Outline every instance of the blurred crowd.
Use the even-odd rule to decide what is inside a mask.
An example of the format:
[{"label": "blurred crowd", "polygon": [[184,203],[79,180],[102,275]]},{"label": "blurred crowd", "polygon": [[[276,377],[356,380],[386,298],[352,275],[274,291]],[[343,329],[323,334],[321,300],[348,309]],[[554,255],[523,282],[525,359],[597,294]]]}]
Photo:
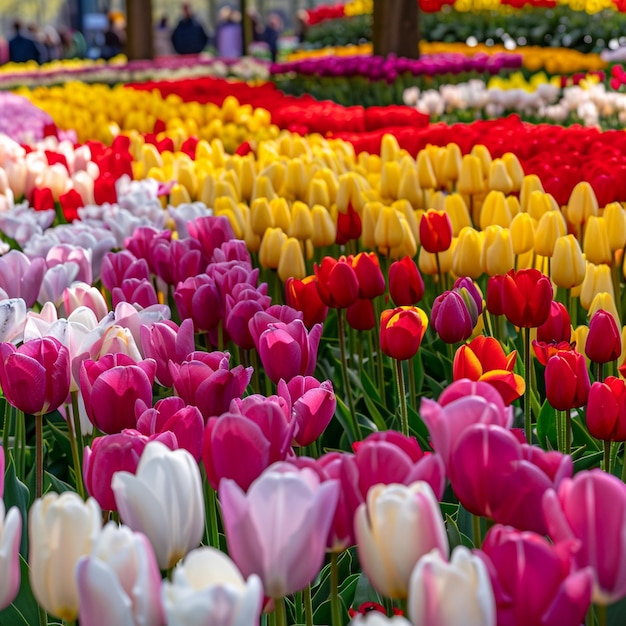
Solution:
[{"label": "blurred crowd", "polygon": [[[244,55],[246,40],[274,61],[278,58],[279,39],[285,28],[283,19],[278,12],[271,12],[264,18],[252,8],[243,17],[240,11],[231,6],[223,6],[219,11],[214,32],[207,32],[201,21],[195,16],[189,3],[182,3],[181,16],[175,25],[171,26],[167,15],[163,15],[155,24],[153,31],[153,51],[155,57],[179,54],[197,54],[208,49],[214,50],[217,56],[228,59],[238,58]],[[98,33],[97,46],[90,46],[85,37],[80,31],[64,27],[58,29],[51,25],[40,28],[34,24],[25,24],[18,20],[13,21],[11,32],[7,38],[0,36],[0,63],[33,61],[39,64],[60,59],[83,58],[101,58],[108,60],[125,51],[126,37],[126,25],[123,13],[113,12],[107,16],[108,22],[106,29]]]}]

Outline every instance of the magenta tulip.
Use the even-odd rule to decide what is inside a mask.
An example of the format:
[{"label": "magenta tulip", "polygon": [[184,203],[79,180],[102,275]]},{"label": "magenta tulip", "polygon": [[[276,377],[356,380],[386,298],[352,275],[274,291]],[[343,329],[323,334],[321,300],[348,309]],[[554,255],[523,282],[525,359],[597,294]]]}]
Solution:
[{"label": "magenta tulip", "polygon": [[[469,309],[465,301],[460,293],[456,291],[447,291],[436,298],[433,304],[430,320],[433,326],[444,343],[455,343],[464,341],[470,337],[473,331],[474,323]],[[472,304],[474,300],[470,300]]]},{"label": "magenta tulip", "polygon": [[189,278],[178,284],[174,293],[174,298],[181,319],[193,319],[195,331],[208,331],[216,328],[222,317],[223,303],[216,284],[212,278],[204,273],[194,277]]},{"label": "magenta tulip", "polygon": [[579,626],[583,621],[591,600],[593,578],[591,568],[586,568],[574,573],[571,568],[572,545],[566,542],[554,545],[538,534],[531,532],[522,532],[511,527],[496,525],[488,531],[481,551],[475,552],[486,563],[495,592],[499,626],[527,626],[534,624],[545,626]]},{"label": "magenta tulip", "polygon": [[163,387],[171,387],[173,383],[172,376],[169,369],[169,360],[179,364],[183,362],[190,353],[195,350],[194,335],[194,327],[192,319],[185,319],[180,326],[169,320],[155,323],[149,326],[143,324],[140,329],[141,347],[145,357],[153,359],[156,363],[156,379]]},{"label": "magenta tulip", "polygon": [[145,405],[140,401],[135,402],[135,412],[137,419],[137,430],[143,434],[152,438],[162,434],[170,434],[175,437],[176,445],[172,446],[166,443],[171,449],[180,448],[186,449],[198,462],[201,456],[204,425],[204,420],[198,408],[194,406],[186,406],[182,398],[175,396],[170,396],[157,401],[153,408]]},{"label": "magenta tulip", "polygon": [[136,304],[144,308],[158,304],[158,297],[154,285],[150,280],[144,279],[129,278],[122,281],[121,286],[113,288],[112,293],[112,303],[114,308],[121,302],[127,302],[131,304]]},{"label": "magenta tulip", "polygon": [[445,468],[442,458],[437,454],[425,454],[421,449],[416,439],[412,437],[407,437],[396,431],[391,430],[371,433],[364,441],[354,443],[356,465],[359,473],[359,484],[362,495],[364,499],[371,487],[377,484],[390,484],[394,483],[408,485],[417,481],[423,481],[428,483],[437,498],[441,498],[445,485]]},{"label": "magenta tulip", "polygon": [[218,351],[208,353],[204,352],[194,352],[188,355],[187,359],[181,364],[170,362],[169,366],[175,393],[183,399],[186,404],[197,406],[202,413],[205,423],[211,417],[219,416],[228,410],[231,400],[242,396],[252,376],[252,368],[244,368],[241,364],[229,370],[229,355]]},{"label": "magenta tulip", "polygon": [[80,369],[80,386],[89,420],[101,431],[108,434],[120,432],[125,428],[135,428],[136,424],[134,409],[137,400],[142,400],[147,406],[152,404],[152,388],[156,367],[155,360],[146,359],[137,363],[131,358],[123,354],[106,354],[97,361],[89,359],[82,362]]},{"label": "magenta tulip", "polygon": [[275,471],[270,467],[252,484],[246,495],[234,481],[227,479],[222,480],[219,487],[219,499],[222,506],[222,513],[229,554],[245,578],[255,573],[262,579],[265,596],[279,598],[302,589],[316,577],[324,561],[326,542],[339,494],[339,484],[333,480],[321,482],[317,474],[309,469],[286,471]]},{"label": "magenta tulip", "polygon": [[146,259],[137,259],[129,250],[124,250],[116,253],[109,252],[105,255],[102,262],[101,275],[101,279],[104,286],[111,292],[113,288],[121,286],[123,280],[131,278],[142,279],[150,279],[150,271]]},{"label": "magenta tulip", "polygon": [[541,511],[542,495],[548,490],[558,486],[563,479],[571,476],[573,468],[571,457],[555,452],[545,452],[538,448],[523,444],[509,431],[497,425],[487,424],[476,424],[467,428],[457,441],[449,457],[448,474],[454,493],[465,508],[473,514],[490,518],[498,523],[514,525],[521,530],[531,530],[545,535],[546,527]]},{"label": "magenta tulip", "polygon": [[168,285],[175,285],[186,279],[203,273],[207,263],[207,259],[198,241],[192,238],[168,241],[163,239],[157,240],[150,250],[150,262],[156,275]]},{"label": "magenta tulip", "polygon": [[234,287],[231,293],[226,294],[225,301],[225,310],[224,314],[226,329],[233,342],[242,349],[249,350],[254,347],[254,340],[249,328],[249,322],[257,312],[266,310],[271,304],[271,297],[267,295],[267,284],[256,287],[243,283]]},{"label": "magenta tulip", "polygon": [[18,349],[12,343],[0,343],[0,385],[8,402],[25,413],[35,415],[42,415],[55,410],[66,401],[69,393],[71,378],[68,349],[57,340],[50,337],[43,337],[23,343]]},{"label": "magenta tulip", "polygon": [[207,258],[211,258],[216,248],[220,248],[223,243],[236,238],[233,230],[227,217],[223,216],[203,216],[187,223],[187,228],[189,235],[199,241]]},{"label": "magenta tulip", "polygon": [[223,242],[219,247],[214,249],[213,254],[210,260],[213,263],[220,263],[232,261],[236,261],[245,263],[251,267],[251,257],[245,242],[243,240],[235,239],[230,239]]},{"label": "magenta tulip", "polygon": [[320,382],[312,376],[296,376],[287,383],[282,379],[278,384],[278,395],[285,399],[293,419],[297,425],[294,439],[299,446],[307,446],[317,440],[329,423],[335,413],[336,405],[336,399],[331,381]]},{"label": "magenta tulip", "polygon": [[156,272],[152,264],[151,249],[160,241],[170,241],[172,232],[168,230],[161,231],[151,226],[140,226],[134,230],[132,236],[127,238],[124,243],[126,249],[137,258],[146,260],[151,272]]},{"label": "magenta tulip", "polygon": [[460,437],[468,427],[476,423],[496,424],[509,429],[513,421],[512,407],[506,407],[499,392],[490,384],[483,382],[477,382],[466,379],[461,379],[450,384],[441,395],[438,402],[425,398],[421,400],[420,414],[429,431],[433,448],[442,458],[447,467],[450,459],[450,455]]},{"label": "magenta tulip", "polygon": [[563,481],[557,489],[548,491],[543,497],[543,511],[549,535],[555,541],[579,541],[579,548],[574,552],[573,563],[575,571],[591,567],[593,574],[593,601],[598,604],[607,605],[626,597],[626,491],[626,486],[621,480],[598,469],[578,473],[574,478]]}]

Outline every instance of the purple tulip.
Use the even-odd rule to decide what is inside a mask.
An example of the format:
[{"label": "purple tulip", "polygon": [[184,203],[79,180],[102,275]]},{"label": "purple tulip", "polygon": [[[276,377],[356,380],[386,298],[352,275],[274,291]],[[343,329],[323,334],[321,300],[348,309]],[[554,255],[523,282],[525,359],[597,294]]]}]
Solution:
[{"label": "purple tulip", "polygon": [[46,256],[46,261],[48,269],[60,265],[68,263],[74,263],[78,268],[78,272],[75,277],[75,280],[91,285],[93,281],[93,275],[91,261],[92,254],[90,250],[85,249],[84,247],[67,244],[59,244],[52,247],[48,252]]},{"label": "purple tulip", "polygon": [[187,227],[189,235],[199,241],[207,258],[212,258],[216,248],[220,248],[223,243],[236,238],[229,220],[224,216],[203,216],[187,223]]},{"label": "purple tulip", "polygon": [[207,259],[198,241],[191,238],[169,241],[162,239],[157,240],[150,251],[151,257],[151,265],[156,273],[167,285],[175,285],[184,280],[202,273],[207,264]]},{"label": "purple tulip", "polygon": [[114,287],[112,291],[112,303],[114,308],[121,302],[127,302],[131,304],[136,304],[143,308],[158,304],[159,300],[156,291],[152,282],[147,279],[128,278],[123,280],[120,287]]},{"label": "purple tulip", "polygon": [[124,250],[116,253],[109,252],[105,255],[102,263],[101,274],[102,284],[111,292],[113,288],[121,286],[124,279],[132,278],[149,280],[150,276],[150,272],[146,259],[137,259],[129,250]]},{"label": "purple tulip", "polygon": [[447,291],[435,299],[432,309],[430,318],[433,326],[442,340],[446,343],[455,343],[464,341],[470,337],[473,331],[474,325],[471,314],[465,301],[459,292],[455,291]]},{"label": "purple tulip", "polygon": [[178,284],[174,293],[174,297],[181,320],[192,318],[196,332],[203,331],[209,331],[216,328],[222,318],[223,304],[218,288],[214,280],[206,274],[201,274],[197,276],[188,278],[184,281]]},{"label": "purple tulip", "polygon": [[135,229],[132,236],[125,239],[125,248],[138,259],[144,259],[147,261],[149,268],[152,273],[156,273],[152,262],[151,249],[160,241],[170,241],[171,237],[171,230],[160,231],[153,227],[149,226],[143,226]]},{"label": "purple tulip", "polygon": [[224,317],[228,334],[234,343],[242,349],[249,350],[254,347],[254,340],[249,329],[249,322],[257,312],[266,310],[271,305],[271,298],[267,294],[267,283],[255,288],[247,284],[236,284],[231,293],[226,294]]},{"label": "purple tulip", "polygon": [[39,257],[30,260],[24,253],[17,250],[11,250],[6,254],[0,257],[0,288],[7,294],[8,298],[22,298],[26,303],[26,307],[32,307],[36,301],[47,267],[45,260]]}]

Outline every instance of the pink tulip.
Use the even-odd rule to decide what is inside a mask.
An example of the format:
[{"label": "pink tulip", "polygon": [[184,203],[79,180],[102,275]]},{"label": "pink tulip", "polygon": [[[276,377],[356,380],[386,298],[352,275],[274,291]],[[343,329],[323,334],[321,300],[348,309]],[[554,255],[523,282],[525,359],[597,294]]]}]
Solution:
[{"label": "pink tulip", "polygon": [[77,279],[79,272],[79,266],[73,262],[65,262],[67,263],[58,264],[48,268],[45,273],[37,297],[37,301],[43,304],[47,301],[53,302],[57,307],[61,305],[63,301],[63,293]]},{"label": "pink tulip", "polygon": [[119,432],[126,428],[134,428],[136,424],[134,410],[136,400],[142,400],[147,406],[152,404],[152,387],[157,364],[150,358],[137,363],[124,354],[108,354],[95,361],[88,359],[82,362],[80,369],[80,386],[89,420],[101,431],[109,434]]},{"label": "pink tulip", "polygon": [[219,248],[215,248],[212,255],[211,260],[212,263],[221,263],[231,261],[236,261],[245,263],[251,266],[251,258],[247,246],[243,240],[235,239],[231,239],[222,243]]},{"label": "pink tulip", "polygon": [[246,495],[234,481],[227,479],[222,480],[219,487],[219,494],[229,554],[245,578],[255,573],[262,579],[265,594],[270,597],[279,598],[302,589],[315,578],[323,564],[327,537],[338,498],[339,484],[332,480],[321,483],[316,473],[309,469],[286,472],[269,468],[253,483]]},{"label": "pink tulip", "polygon": [[106,253],[102,262],[101,273],[102,284],[110,291],[115,287],[121,286],[123,280],[128,278],[149,279],[150,273],[146,259],[137,259],[129,250],[124,250],[116,253],[110,252]]},{"label": "pink tulip", "polygon": [[192,319],[186,319],[181,323],[180,327],[170,320],[155,323],[149,326],[142,325],[140,329],[141,347],[146,358],[154,359],[156,363],[156,379],[163,387],[172,387],[173,381],[168,365],[170,360],[179,364],[183,362],[189,353],[194,351],[195,346],[194,339],[194,328]]},{"label": "pink tulip", "polygon": [[203,331],[210,331],[216,327],[222,318],[223,303],[218,289],[213,279],[206,274],[200,275],[188,278],[184,281],[178,284],[174,293],[174,298],[181,319],[192,318],[196,332]]},{"label": "pink tulip", "polygon": [[17,250],[11,250],[0,258],[0,288],[6,293],[9,298],[22,298],[26,303],[26,307],[32,307],[36,301],[47,267],[44,258],[37,257],[31,260],[24,253]]},{"label": "pink tulip", "polygon": [[340,485],[339,496],[335,513],[327,541],[327,550],[339,552],[355,544],[354,523],[354,514],[359,505],[363,502],[364,498],[359,487],[359,470],[354,455],[347,453],[330,452],[324,455],[318,459],[317,464],[325,480],[334,479],[338,481]]},{"label": "pink tulip", "polygon": [[499,523],[514,525],[521,530],[532,530],[541,534],[546,534],[546,525],[541,514],[541,502],[545,491],[558,486],[563,479],[571,476],[573,466],[571,457],[555,452],[545,452],[538,448],[523,444],[509,431],[497,425],[476,424],[466,429],[451,452],[448,469],[450,481],[455,494],[463,506],[472,514],[488,517]]},{"label": "pink tulip", "polygon": [[203,273],[207,263],[207,258],[202,250],[199,242],[191,238],[170,241],[163,239],[157,239],[150,251],[150,262],[156,275],[169,285],[175,285],[186,279]]},{"label": "pink tulip", "polygon": [[[117,507],[111,485],[113,474],[118,471],[127,471],[134,474],[146,444],[153,439],[135,430],[126,429],[122,432],[95,438],[92,443],[91,447],[86,447],[83,462],[83,473],[85,485],[88,494],[94,498],[103,509],[116,511]],[[169,432],[165,435],[156,438],[172,449],[177,449],[176,439]]]},{"label": "pink tulip", "polygon": [[114,287],[112,291],[112,303],[114,308],[121,302],[127,302],[131,304],[136,304],[143,308],[157,304],[159,300],[154,286],[151,281],[146,279],[129,278],[122,281],[121,287]]},{"label": "pink tulip", "polygon": [[79,619],[81,623],[97,626],[101,624],[132,626],[148,625],[159,626],[166,624],[161,599],[161,577],[152,546],[144,534],[131,531],[128,527],[109,522],[98,537],[89,555],[81,557],[76,566],[76,580],[80,598],[79,611]]},{"label": "pink tulip", "polygon": [[236,286],[246,284],[252,287],[256,288],[258,283],[259,268],[253,269],[249,262],[244,262],[235,260],[218,263],[212,263],[207,266],[207,273],[215,282],[223,299],[228,294],[232,294]]},{"label": "pink tulip", "polygon": [[522,532],[511,527],[496,525],[487,532],[481,551],[474,552],[486,563],[491,578],[496,599],[499,626],[527,626],[534,624],[545,626],[579,626],[583,621],[591,600],[593,575],[589,567],[574,572],[571,567],[572,542],[551,544],[543,537],[533,532]]},{"label": "pink tulip", "polygon": [[391,430],[371,433],[365,440],[354,444],[356,465],[358,469],[361,494],[365,498],[371,487],[377,484],[390,484],[395,483],[407,485],[417,481],[423,481],[427,482],[438,499],[442,496],[445,485],[445,470],[442,458],[437,454],[425,454],[421,449],[416,439],[412,437],[406,437],[399,432]]},{"label": "pink tulip", "polygon": [[257,312],[266,310],[271,305],[271,298],[267,294],[267,283],[255,288],[245,283],[234,287],[231,293],[226,294],[224,317],[228,334],[236,345],[243,349],[249,350],[254,347],[254,340],[249,329],[249,322]]},{"label": "pink tulip", "polygon": [[251,483],[259,477],[264,470],[275,462],[285,460],[292,451],[291,444],[296,424],[289,421],[284,403],[278,397],[267,398],[257,395],[251,395],[242,400],[233,400],[230,412],[209,419],[205,430],[202,453],[203,461],[210,484],[216,489],[223,478],[231,479],[244,490],[248,489]]},{"label": "pink tulip", "polygon": [[198,408],[194,406],[186,406],[183,400],[176,396],[170,396],[157,401],[153,408],[148,407],[140,401],[136,402],[135,409],[137,420],[137,430],[145,435],[151,437],[163,434],[173,434],[176,440],[176,445],[172,446],[166,443],[169,447],[186,449],[199,462],[202,451],[202,442],[204,427],[204,420]]},{"label": "pink tulip", "polygon": [[242,396],[252,376],[252,368],[244,368],[241,364],[229,370],[229,355],[222,352],[215,351],[210,353],[202,352],[192,352],[181,365],[170,361],[169,366],[175,393],[183,399],[186,404],[198,406],[206,422],[211,417],[219,416],[228,410],[231,400]]},{"label": "pink tulip", "polygon": [[42,415],[55,410],[66,401],[69,393],[71,374],[70,376],[69,350],[54,338],[46,337],[40,339],[34,339],[22,344],[18,349],[10,343],[0,343],[0,385],[8,402],[27,414]]},{"label": "pink tulip", "polygon": [[626,597],[626,532],[626,486],[621,480],[598,469],[580,472],[572,479],[564,480],[557,489],[546,492],[543,499],[543,510],[549,535],[555,541],[576,541],[580,543],[572,558],[575,571],[591,567],[593,575],[593,603],[607,605]]},{"label": "pink tulip", "polygon": [[92,252],[83,247],[67,244],[58,244],[50,248],[46,256],[46,261],[48,269],[68,263],[74,263],[78,268],[78,272],[75,277],[75,280],[91,285],[93,281],[92,262]]},{"label": "pink tulip", "polygon": [[224,216],[203,216],[187,223],[187,229],[190,236],[199,241],[207,258],[211,258],[216,248],[220,248],[223,243],[230,240],[235,239],[235,235],[228,219]]},{"label": "pink tulip", "polygon": [[297,424],[294,439],[299,446],[306,446],[318,439],[327,426],[334,415],[336,407],[336,399],[331,381],[320,382],[312,376],[296,376],[287,383],[281,379],[278,384],[278,395],[284,398],[289,408],[290,414]]},{"label": "pink tulip", "polygon": [[317,352],[322,332],[322,324],[317,324],[308,332],[302,320],[298,319],[288,324],[280,322],[273,324],[258,337],[258,350],[266,375],[276,384],[281,378],[288,381],[298,375],[308,376],[312,374],[315,368],[317,360]]},{"label": "pink tulip", "polygon": [[98,321],[102,320],[109,312],[107,304],[102,294],[97,288],[85,283],[78,282],[73,284],[64,291],[63,295],[63,299],[65,314],[69,316],[73,311],[82,306],[86,307],[94,313]]},{"label": "pink tulip", "polygon": [[438,403],[425,397],[421,400],[420,415],[428,428],[434,450],[440,454],[447,467],[451,452],[454,448],[459,438],[469,426],[479,423],[496,424],[509,429],[513,421],[512,407],[506,407],[499,392],[490,384],[483,382],[476,382],[465,379],[461,379],[450,384],[441,395]]},{"label": "pink tulip", "polygon": [[151,272],[156,273],[152,263],[151,250],[158,242],[163,241],[169,242],[171,238],[171,230],[160,231],[151,226],[142,226],[135,229],[132,235],[125,240],[125,248],[138,259],[145,259],[148,263],[149,268]]}]

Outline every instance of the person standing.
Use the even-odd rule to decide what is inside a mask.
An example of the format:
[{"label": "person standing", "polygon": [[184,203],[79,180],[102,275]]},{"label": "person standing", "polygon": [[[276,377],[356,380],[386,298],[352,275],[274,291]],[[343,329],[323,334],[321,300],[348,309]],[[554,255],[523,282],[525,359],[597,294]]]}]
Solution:
[{"label": "person standing", "polygon": [[174,49],[172,43],[172,31],[168,24],[168,16],[164,14],[154,28],[153,39],[153,49],[155,58],[174,55]]},{"label": "person standing", "polygon": [[183,16],[177,25],[172,34],[171,40],[175,51],[179,54],[199,54],[206,46],[209,39],[205,30],[198,20],[194,17],[189,3],[183,3],[182,8]]},{"label": "person standing", "polygon": [[9,42],[9,60],[17,63],[30,61],[33,60],[40,64],[44,61],[41,46],[29,36],[22,33],[22,25],[20,21],[16,20],[13,25],[14,31],[14,35]]}]

